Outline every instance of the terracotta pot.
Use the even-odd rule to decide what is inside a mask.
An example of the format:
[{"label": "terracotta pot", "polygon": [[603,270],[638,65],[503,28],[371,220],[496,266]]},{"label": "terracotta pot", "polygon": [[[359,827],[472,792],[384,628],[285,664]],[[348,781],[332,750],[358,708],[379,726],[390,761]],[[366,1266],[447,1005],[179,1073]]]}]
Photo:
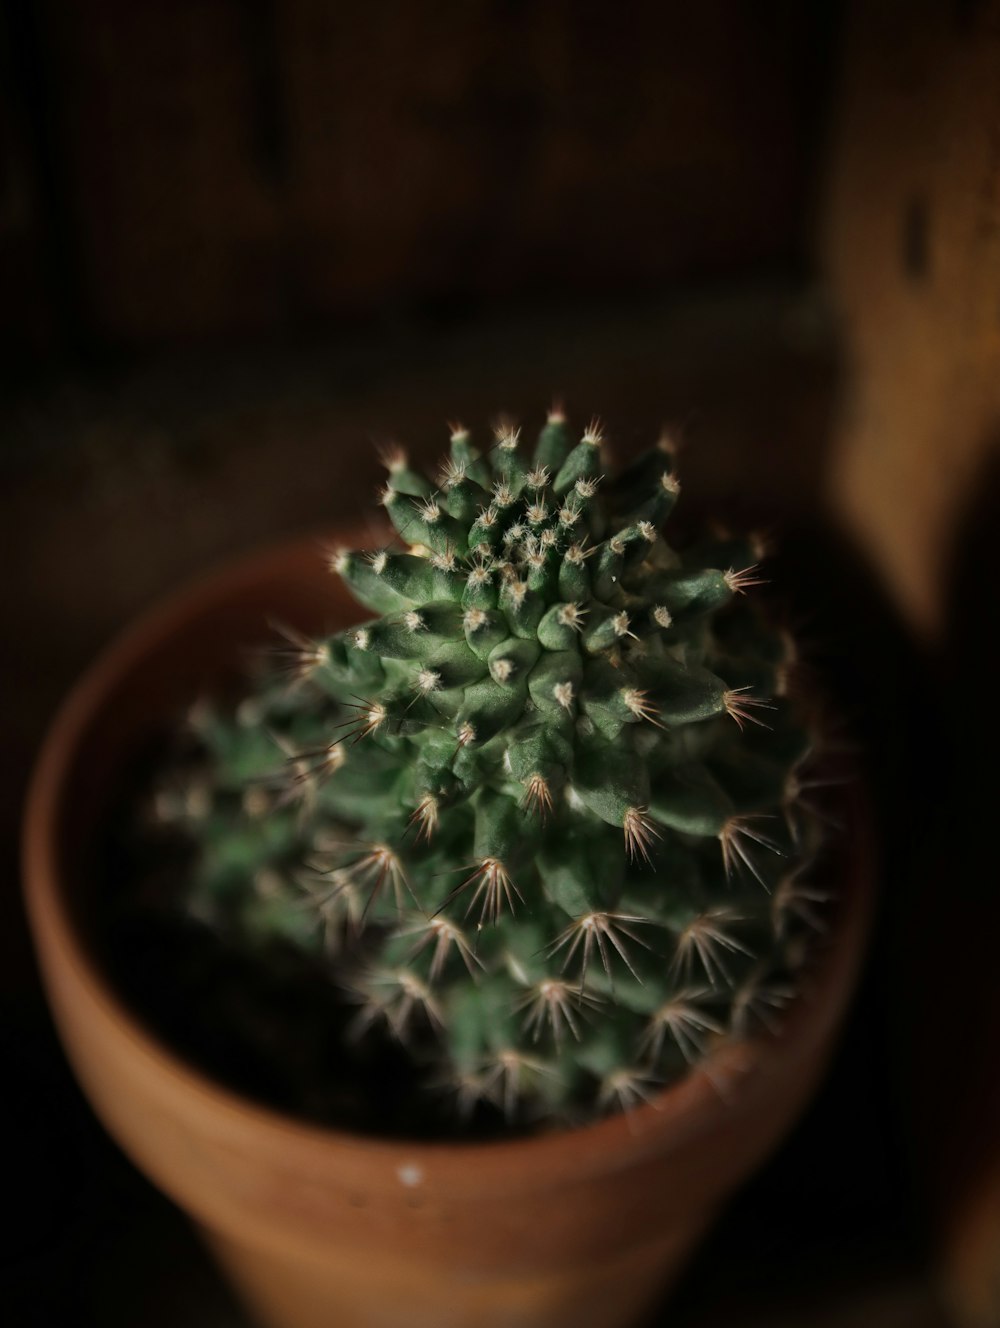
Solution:
[{"label": "terracotta pot", "polygon": [[236,1095],[185,1064],[127,1009],[96,961],[87,899],[94,886],[84,866],[117,770],[147,732],[206,683],[238,667],[242,644],[260,640],[271,615],[310,631],[342,625],[360,615],[323,564],[317,541],[272,551],[203,581],[144,619],[95,664],[58,716],[40,760],[30,795],[25,840],[27,900],[48,993],[70,1059],[99,1117],[134,1162],[193,1218],[259,1322],[284,1328],[542,1328],[604,1328],[631,1323],[662,1292],[734,1188],[769,1154],[800,1112],[822,1073],[855,979],[871,906],[870,844],[855,795],[840,877],[842,895],[835,926],[811,984],[789,1013],[780,1036],[731,1045],[647,1107],[584,1128],[489,1144],[384,1142],[297,1122]]}]

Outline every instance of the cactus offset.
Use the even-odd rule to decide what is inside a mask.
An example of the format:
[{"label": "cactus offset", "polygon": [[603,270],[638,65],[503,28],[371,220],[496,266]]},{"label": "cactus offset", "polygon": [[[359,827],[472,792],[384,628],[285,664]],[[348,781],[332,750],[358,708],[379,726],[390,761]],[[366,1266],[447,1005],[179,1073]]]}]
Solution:
[{"label": "cactus offset", "polygon": [[331,564],[374,619],[315,643],[288,631],[282,665],[229,720],[220,710],[200,709],[196,725],[210,756],[211,798],[190,790],[166,812],[189,825],[202,846],[189,904],[198,914],[262,945],[277,940],[329,955],[332,976],[350,986],[360,1031],[379,1026],[411,1048],[429,1083],[450,1085],[462,1107],[487,1098],[519,1121],[540,1116],[573,1119],[636,1103],[701,1059],[718,1042],[769,1024],[792,995],[806,932],[820,924],[821,894],[800,879],[816,845],[815,819],[802,804],[801,768],[812,744],[785,692],[791,657],[785,636],[767,626],[747,600],[758,579],[752,545],[722,536],[677,554],[661,533],[679,494],[673,452],[661,443],[612,478],[605,477],[601,431],[595,422],[575,444],[560,412],[551,414],[528,460],[513,426],[503,425],[485,454],[457,427],[439,483],[431,484],[393,450],[380,500],[402,543],[370,553],[339,552]]}]

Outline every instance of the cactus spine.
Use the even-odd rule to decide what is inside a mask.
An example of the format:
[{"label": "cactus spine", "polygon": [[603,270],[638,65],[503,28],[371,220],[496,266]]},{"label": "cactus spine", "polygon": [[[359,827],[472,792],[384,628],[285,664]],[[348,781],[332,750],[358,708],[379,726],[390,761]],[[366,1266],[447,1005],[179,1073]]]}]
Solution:
[{"label": "cactus spine", "polygon": [[751,544],[720,537],[676,553],[662,533],[680,490],[671,449],[660,443],[612,478],[606,477],[601,429],[595,422],[575,441],[558,411],[551,413],[528,459],[514,427],[502,425],[484,453],[457,427],[439,483],[431,484],[394,449],[380,501],[400,540],[370,553],[337,552],[331,565],[374,618],[316,642],[288,632],[281,665],[232,716],[202,708],[196,723],[209,758],[209,778],[194,806],[190,789],[171,812],[191,828],[201,847],[189,901],[196,913],[262,946],[278,941],[328,956],[332,974],[350,987],[360,1032],[379,1027],[412,1049],[430,1084],[449,1086],[460,1108],[491,1100],[513,1119],[578,1119],[633,1104],[701,1059],[718,1041],[769,1023],[792,995],[807,932],[819,922],[820,895],[800,881],[818,837],[802,801],[800,772],[811,742],[786,694],[790,648],[749,603],[758,578]]}]

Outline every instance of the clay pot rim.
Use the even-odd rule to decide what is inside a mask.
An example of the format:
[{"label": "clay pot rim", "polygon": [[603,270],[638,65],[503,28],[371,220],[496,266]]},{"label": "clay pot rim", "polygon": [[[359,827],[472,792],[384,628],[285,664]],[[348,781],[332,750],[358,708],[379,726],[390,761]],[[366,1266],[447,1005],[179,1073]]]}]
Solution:
[{"label": "clay pot rim", "polygon": [[55,713],[34,768],[26,800],[22,849],[25,897],[34,932],[43,932],[102,1016],[162,1078],[166,1089],[191,1096],[215,1113],[221,1128],[255,1132],[267,1149],[338,1147],[359,1160],[367,1158],[402,1175],[408,1167],[428,1165],[440,1177],[443,1169],[458,1175],[474,1172],[486,1186],[512,1168],[556,1173],[569,1166],[595,1173],[620,1167],[623,1154],[636,1158],[663,1149],[663,1134],[674,1133],[678,1146],[704,1133],[745,1099],[766,1090],[767,1070],[775,1060],[793,1057],[810,1041],[812,1020],[835,1025],[853,987],[872,910],[872,839],[867,819],[858,813],[863,800],[857,785],[850,792],[858,850],[852,853],[849,885],[838,905],[830,937],[778,1032],[723,1044],[705,1062],[637,1108],[579,1126],[559,1127],[528,1135],[486,1141],[385,1139],[298,1119],[245,1097],[188,1063],[146,1027],[114,989],[80,937],[66,907],[57,849],[61,814],[76,750],[132,668],[161,648],[185,620],[268,577],[281,562],[314,549],[318,558],[332,544],[329,533],[266,545],[185,582],[136,618],[99,653]]}]

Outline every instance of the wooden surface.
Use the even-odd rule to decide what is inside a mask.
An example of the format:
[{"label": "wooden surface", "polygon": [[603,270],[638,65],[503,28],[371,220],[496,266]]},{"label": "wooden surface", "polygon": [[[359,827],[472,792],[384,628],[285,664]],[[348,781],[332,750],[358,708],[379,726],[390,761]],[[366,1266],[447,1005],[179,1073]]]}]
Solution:
[{"label": "wooden surface", "polygon": [[849,373],[837,442],[836,499],[914,624],[927,634],[939,634],[945,619],[946,578],[958,531],[1000,445],[1000,1],[958,5],[950,0],[876,0],[853,5],[847,35],[843,79],[833,116],[833,147],[823,224],[831,298],[843,322]]}]

